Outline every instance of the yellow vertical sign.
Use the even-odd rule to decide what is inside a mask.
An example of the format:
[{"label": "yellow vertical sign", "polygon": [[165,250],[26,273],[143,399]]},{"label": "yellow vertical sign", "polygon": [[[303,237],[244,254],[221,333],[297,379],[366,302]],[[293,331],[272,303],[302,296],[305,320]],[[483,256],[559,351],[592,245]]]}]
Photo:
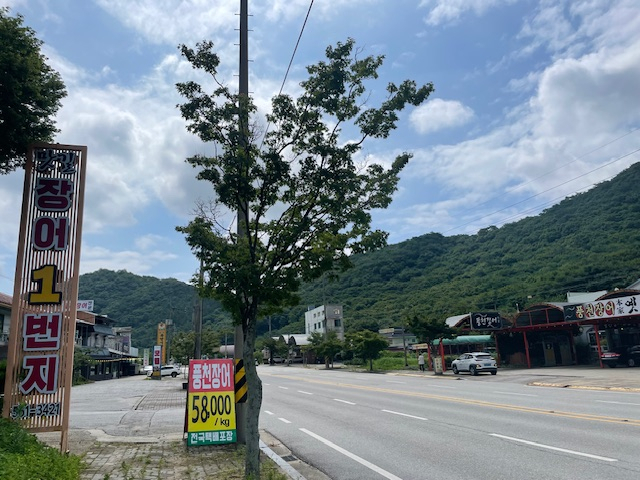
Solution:
[{"label": "yellow vertical sign", "polygon": [[159,322],[157,329],[157,340],[156,345],[159,345],[161,348],[161,361],[162,365],[166,365],[166,324],[163,322]]}]

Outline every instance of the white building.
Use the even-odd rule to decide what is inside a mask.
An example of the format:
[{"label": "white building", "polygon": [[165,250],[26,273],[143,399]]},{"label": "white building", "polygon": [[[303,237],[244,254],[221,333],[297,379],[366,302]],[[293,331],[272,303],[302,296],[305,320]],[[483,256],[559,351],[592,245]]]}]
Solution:
[{"label": "white building", "polygon": [[335,331],[340,340],[344,340],[344,333],[343,310],[342,305],[324,305],[308,310],[305,314],[305,333],[308,337],[312,332],[318,332],[324,334],[328,331]]}]

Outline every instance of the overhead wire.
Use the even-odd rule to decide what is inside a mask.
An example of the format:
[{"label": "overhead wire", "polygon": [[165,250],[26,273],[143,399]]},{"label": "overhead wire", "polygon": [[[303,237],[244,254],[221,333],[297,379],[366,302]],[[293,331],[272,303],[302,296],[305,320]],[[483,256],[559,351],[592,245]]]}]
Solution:
[{"label": "overhead wire", "polygon": [[[296,54],[303,34],[313,6],[315,0],[311,0],[302,26],[299,34],[287,68],[279,91],[278,95],[281,95],[285,85]],[[270,126],[270,122],[268,122],[261,142],[260,149],[261,150],[263,145]]]},{"label": "overhead wire", "polygon": [[[569,183],[586,176],[592,173],[615,163],[636,153],[640,152],[640,148],[639,148],[614,159],[591,170],[566,181],[565,181],[531,196],[512,204],[479,217],[477,217],[469,221],[444,231],[443,234],[453,231],[506,210],[516,206]],[[573,192],[575,193],[589,187],[584,187]],[[565,194],[562,198],[566,198]]]}]

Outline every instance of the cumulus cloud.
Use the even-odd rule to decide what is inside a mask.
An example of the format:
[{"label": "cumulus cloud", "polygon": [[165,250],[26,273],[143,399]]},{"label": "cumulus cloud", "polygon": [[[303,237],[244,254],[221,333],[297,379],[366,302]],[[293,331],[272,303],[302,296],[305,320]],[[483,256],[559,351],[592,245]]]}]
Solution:
[{"label": "cumulus cloud", "polygon": [[452,23],[458,20],[461,16],[470,11],[479,16],[483,15],[489,9],[504,5],[513,4],[517,0],[422,0],[419,6],[428,8],[429,12],[425,20],[428,25],[435,26],[446,23]]},{"label": "cumulus cloud", "polygon": [[150,272],[160,263],[176,258],[172,253],[160,250],[140,252],[133,250],[126,250],[116,251],[101,247],[94,247],[88,245],[83,246],[80,265],[81,274],[88,273],[99,269],[118,270],[125,270],[139,274],[144,274]]},{"label": "cumulus cloud", "polygon": [[410,121],[413,128],[421,134],[425,134],[448,128],[457,127],[465,124],[471,120],[474,116],[473,110],[458,101],[448,101],[440,99],[433,99],[423,105],[416,108],[410,113]]}]

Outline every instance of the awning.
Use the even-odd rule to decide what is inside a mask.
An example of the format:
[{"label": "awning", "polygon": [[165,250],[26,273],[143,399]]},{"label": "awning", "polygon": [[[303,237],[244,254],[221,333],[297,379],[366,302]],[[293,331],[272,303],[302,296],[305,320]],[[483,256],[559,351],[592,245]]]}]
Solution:
[{"label": "awning", "polygon": [[96,333],[111,336],[115,335],[114,334],[112,327],[100,324],[97,324],[92,326],[92,331]]},{"label": "awning", "polygon": [[[493,344],[494,340],[492,339],[491,335],[465,335],[463,336],[459,336],[454,339],[443,339],[443,345],[458,345],[481,344]],[[440,339],[435,339],[433,343],[435,345],[440,345]]]}]

